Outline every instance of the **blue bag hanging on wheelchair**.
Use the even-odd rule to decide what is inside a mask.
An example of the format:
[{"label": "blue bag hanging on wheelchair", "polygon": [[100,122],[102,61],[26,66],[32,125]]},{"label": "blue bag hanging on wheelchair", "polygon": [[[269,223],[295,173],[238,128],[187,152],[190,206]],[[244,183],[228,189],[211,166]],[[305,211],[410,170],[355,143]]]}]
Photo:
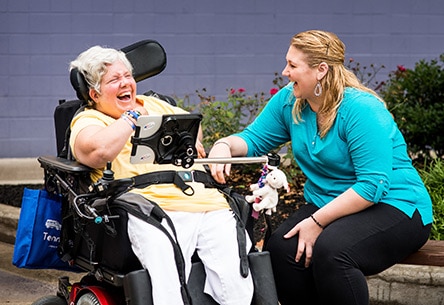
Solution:
[{"label": "blue bag hanging on wheelchair", "polygon": [[63,262],[58,255],[57,250],[60,240],[61,225],[62,221],[61,216],[61,196],[49,194],[46,190],[40,189],[40,190],[24,188],[24,193],[22,199],[22,203],[16,236],[12,264],[19,268],[38,269],[46,269],[73,270],[67,262]]}]

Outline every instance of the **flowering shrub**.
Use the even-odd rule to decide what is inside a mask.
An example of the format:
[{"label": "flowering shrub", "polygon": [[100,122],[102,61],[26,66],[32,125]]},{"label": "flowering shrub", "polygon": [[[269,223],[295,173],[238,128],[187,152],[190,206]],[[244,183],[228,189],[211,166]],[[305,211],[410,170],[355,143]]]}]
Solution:
[{"label": "flowering shrub", "polygon": [[442,159],[444,152],[444,137],[442,133],[444,126],[444,54],[441,54],[439,60],[426,61],[422,60],[415,64],[414,69],[408,69],[399,64],[396,70],[390,74],[387,84],[382,87],[381,94],[405,138],[411,155],[425,185],[431,197],[433,206],[433,221],[430,239],[444,240],[444,164]]},{"label": "flowering shrub", "polygon": [[[439,60],[434,60],[428,61],[422,60],[415,64],[414,69],[408,69],[401,65],[398,65],[397,69],[389,75],[389,79],[386,85],[382,87],[381,94],[405,138],[412,156],[418,159],[444,155],[444,138],[443,134],[444,126],[444,54],[442,54]],[[432,152],[432,154],[427,154],[424,152]]]},{"label": "flowering shrub", "polygon": [[221,138],[243,130],[246,126],[250,124],[263,108],[272,96],[277,93],[279,89],[283,87],[283,79],[278,77],[276,72],[276,76],[273,82],[277,87],[273,87],[269,90],[268,94],[264,92],[256,93],[252,95],[248,95],[245,88],[231,88],[227,90],[227,101],[222,101],[216,100],[214,96],[208,94],[205,88],[196,91],[199,101],[197,104],[191,104],[188,97],[182,100],[178,99],[178,105],[183,108],[191,112],[201,113],[203,116],[202,122],[203,136],[203,144],[205,148],[210,148],[215,141]]}]

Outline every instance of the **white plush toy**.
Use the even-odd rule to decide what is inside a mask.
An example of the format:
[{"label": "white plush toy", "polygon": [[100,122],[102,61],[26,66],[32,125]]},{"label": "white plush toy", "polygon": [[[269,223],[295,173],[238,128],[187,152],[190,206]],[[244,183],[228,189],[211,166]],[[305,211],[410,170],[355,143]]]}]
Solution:
[{"label": "white plush toy", "polygon": [[275,168],[268,173],[264,179],[262,188],[259,183],[250,185],[250,189],[254,195],[249,195],[245,196],[247,202],[252,203],[253,209],[257,212],[264,210],[267,215],[271,215],[273,211],[276,212],[276,207],[278,203],[279,198],[278,189],[284,187],[288,193],[290,191],[286,176],[281,170]]}]

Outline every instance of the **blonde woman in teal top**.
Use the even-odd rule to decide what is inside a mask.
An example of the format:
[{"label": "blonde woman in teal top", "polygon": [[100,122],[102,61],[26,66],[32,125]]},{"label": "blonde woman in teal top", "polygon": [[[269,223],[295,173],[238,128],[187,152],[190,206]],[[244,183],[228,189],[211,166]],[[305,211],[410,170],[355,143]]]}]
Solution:
[{"label": "blonde woman in teal top", "polygon": [[[431,200],[408,155],[405,140],[384,103],[376,93],[361,84],[354,74],[344,67],[345,46],[335,34],[323,31],[307,31],[295,35],[292,39],[286,57],[286,66],[282,73],[290,82],[273,97],[255,121],[242,132],[216,141],[208,157],[253,156],[262,155],[290,140],[294,157],[307,179],[304,188],[304,196],[307,204],[297,209],[272,235],[264,248],[270,251],[280,304],[310,304],[365,305],[369,303],[368,289],[365,276],[378,273],[397,263],[423,245],[429,237],[432,220]],[[225,176],[230,174],[230,165],[220,165],[211,166],[213,176],[220,182],[225,182]]]}]

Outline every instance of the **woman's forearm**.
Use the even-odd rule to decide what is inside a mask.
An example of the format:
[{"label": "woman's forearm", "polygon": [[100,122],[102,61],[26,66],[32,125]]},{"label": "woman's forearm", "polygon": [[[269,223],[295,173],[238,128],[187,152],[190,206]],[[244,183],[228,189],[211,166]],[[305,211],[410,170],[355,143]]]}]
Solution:
[{"label": "woman's forearm", "polygon": [[214,143],[213,147],[216,145],[225,145],[230,148],[231,156],[235,157],[247,155],[248,149],[247,143],[241,138],[240,137],[231,135],[231,136],[226,137],[218,140]]},{"label": "woman's forearm", "polygon": [[339,218],[359,212],[373,205],[373,203],[365,199],[358,194],[351,188],[350,188],[313,214],[316,220],[320,224],[324,227]]}]

